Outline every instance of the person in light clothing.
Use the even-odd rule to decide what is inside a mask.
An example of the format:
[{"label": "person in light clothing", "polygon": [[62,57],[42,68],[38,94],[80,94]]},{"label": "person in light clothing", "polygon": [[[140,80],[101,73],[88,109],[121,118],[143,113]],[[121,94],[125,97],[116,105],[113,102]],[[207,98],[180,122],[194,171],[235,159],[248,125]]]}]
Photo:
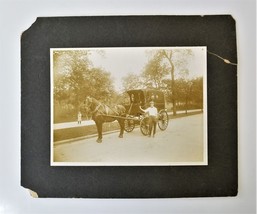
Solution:
[{"label": "person in light clothing", "polygon": [[156,131],[157,119],[158,115],[158,111],[156,107],[155,108],[154,103],[152,100],[150,103],[150,107],[149,107],[146,109],[145,110],[141,108],[141,105],[140,108],[143,112],[148,113],[149,117],[149,137],[151,137],[152,131],[153,128],[153,135],[152,135],[154,138]]},{"label": "person in light clothing", "polygon": [[82,115],[80,111],[78,113],[78,119],[77,117],[78,121],[78,124],[81,124],[82,119]]}]

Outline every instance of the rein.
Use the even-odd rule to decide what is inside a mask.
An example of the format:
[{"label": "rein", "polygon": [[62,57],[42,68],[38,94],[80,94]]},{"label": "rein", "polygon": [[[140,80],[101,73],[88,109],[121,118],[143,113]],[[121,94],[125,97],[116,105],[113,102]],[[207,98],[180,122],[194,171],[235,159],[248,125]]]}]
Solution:
[{"label": "rein", "polygon": [[[98,109],[102,106],[104,109],[105,110],[105,114],[100,114],[103,116],[109,116],[113,117],[115,115],[110,115],[108,109],[108,108],[118,115],[120,114],[117,112],[117,111],[110,107],[106,105],[102,105],[101,102],[95,109],[92,113],[93,113],[93,114],[97,112]],[[100,113],[104,113],[104,112],[100,112]],[[115,108],[116,110],[116,107]]]}]

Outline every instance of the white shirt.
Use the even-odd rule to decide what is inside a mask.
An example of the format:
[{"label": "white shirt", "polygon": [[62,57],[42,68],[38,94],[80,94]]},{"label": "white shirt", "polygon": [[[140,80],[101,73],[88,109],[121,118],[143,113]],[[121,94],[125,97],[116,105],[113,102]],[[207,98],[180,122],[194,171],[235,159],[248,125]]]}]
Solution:
[{"label": "white shirt", "polygon": [[156,116],[157,118],[158,112],[156,107],[149,107],[144,111],[147,113],[149,113],[149,116]]}]

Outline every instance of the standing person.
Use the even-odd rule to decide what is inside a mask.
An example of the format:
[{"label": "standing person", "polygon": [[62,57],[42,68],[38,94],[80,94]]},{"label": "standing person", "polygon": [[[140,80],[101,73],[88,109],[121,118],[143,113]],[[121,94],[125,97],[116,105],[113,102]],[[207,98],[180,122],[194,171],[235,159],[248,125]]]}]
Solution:
[{"label": "standing person", "polygon": [[77,118],[78,116],[77,120],[78,118],[78,124],[81,124],[82,116],[81,112],[79,110]]},{"label": "standing person", "polygon": [[156,127],[157,121],[158,111],[156,107],[154,106],[154,102],[152,101],[150,101],[150,107],[149,107],[146,109],[145,110],[141,108],[141,107],[140,105],[140,109],[144,112],[149,114],[149,135],[147,136],[151,137],[152,131],[152,127],[153,129],[153,138],[155,135],[156,131]]}]

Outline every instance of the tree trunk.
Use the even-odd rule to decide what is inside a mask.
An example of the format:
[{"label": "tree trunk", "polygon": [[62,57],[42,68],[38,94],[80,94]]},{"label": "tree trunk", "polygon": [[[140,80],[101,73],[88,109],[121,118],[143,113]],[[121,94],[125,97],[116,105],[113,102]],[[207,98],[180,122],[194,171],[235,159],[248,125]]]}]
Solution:
[{"label": "tree trunk", "polygon": [[171,84],[172,98],[173,110],[173,114],[175,117],[176,113],[176,100],[175,96],[176,98],[175,89],[174,91],[175,87],[174,72],[174,66],[172,66],[171,75]]},{"label": "tree trunk", "polygon": [[171,67],[171,92],[172,96],[171,99],[172,97],[173,113],[174,117],[176,114],[176,95],[175,88],[174,84],[175,86],[174,73],[174,65],[171,59],[172,59],[172,50],[169,54],[168,56],[168,53],[165,51],[163,51],[163,54],[167,60],[168,60]]}]

